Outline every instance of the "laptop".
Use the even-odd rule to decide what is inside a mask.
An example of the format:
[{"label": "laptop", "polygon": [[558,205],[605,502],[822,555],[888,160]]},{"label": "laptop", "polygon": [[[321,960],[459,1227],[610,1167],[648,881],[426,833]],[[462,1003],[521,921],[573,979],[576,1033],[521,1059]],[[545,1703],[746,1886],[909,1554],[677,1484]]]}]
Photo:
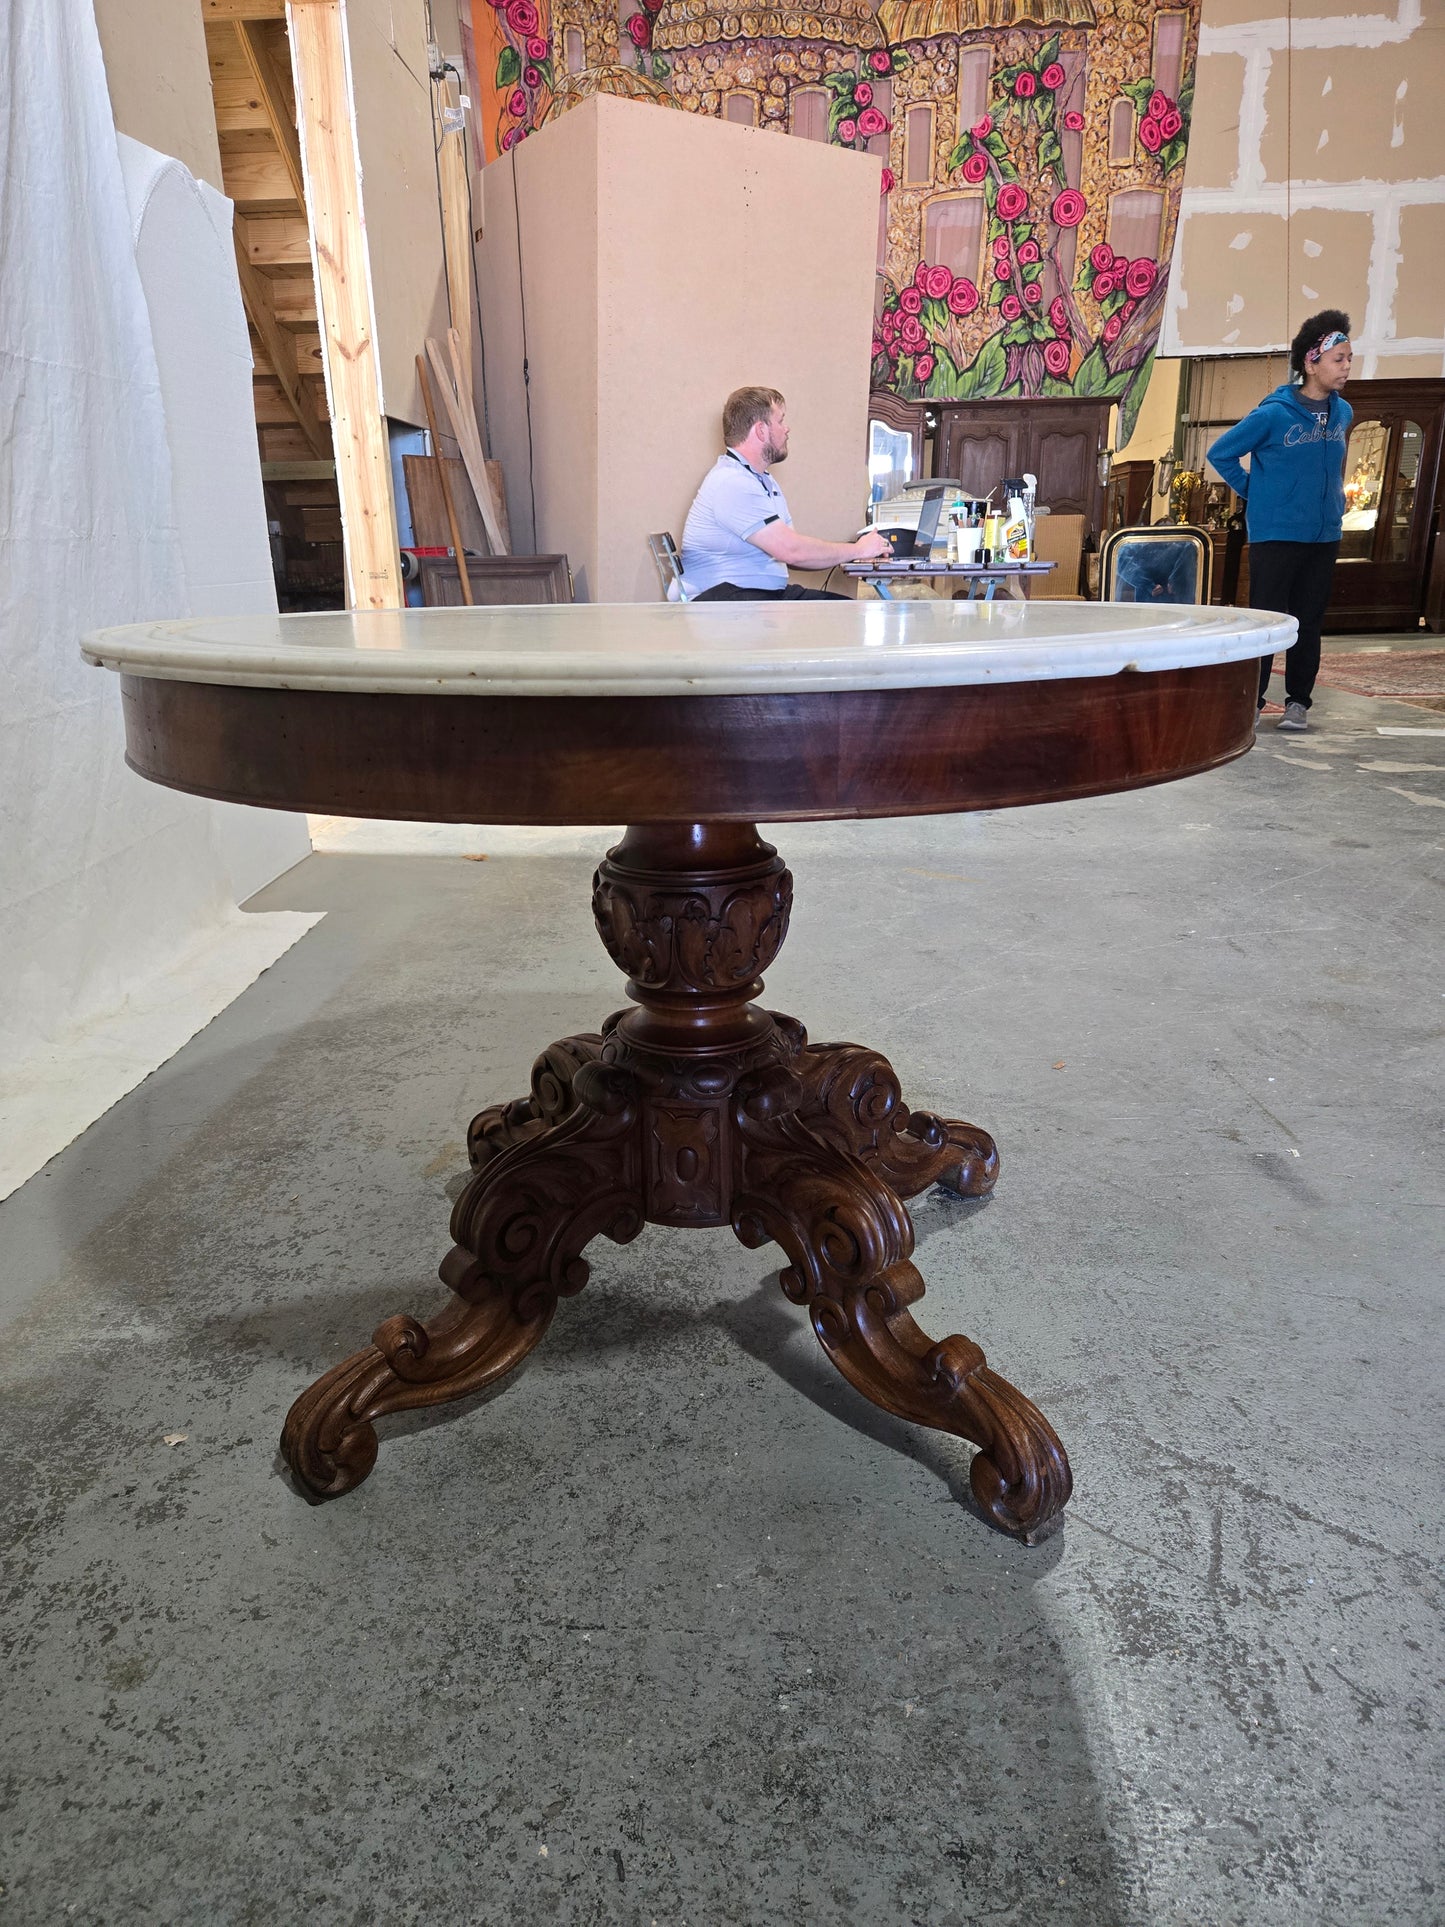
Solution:
[{"label": "laptop", "polygon": [[897,560],[912,557],[927,559],[932,547],[941,515],[946,491],[943,485],[929,487],[924,491],[916,529],[904,527],[886,527],[875,530],[888,540]]}]

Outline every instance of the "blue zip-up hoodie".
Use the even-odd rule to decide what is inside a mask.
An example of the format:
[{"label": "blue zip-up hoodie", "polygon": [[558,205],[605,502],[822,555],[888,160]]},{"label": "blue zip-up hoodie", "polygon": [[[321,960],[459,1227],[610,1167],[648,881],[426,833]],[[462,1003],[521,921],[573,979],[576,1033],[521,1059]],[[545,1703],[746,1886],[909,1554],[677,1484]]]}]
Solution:
[{"label": "blue zip-up hoodie", "polygon": [[[1328,543],[1340,540],[1344,509],[1343,472],[1353,409],[1337,394],[1329,396],[1327,421],[1322,429],[1316,410],[1295,384],[1281,384],[1239,423],[1219,437],[1207,451],[1207,459],[1244,501],[1250,542],[1278,541]],[[1250,455],[1249,471],[1241,465],[1240,456]]]}]

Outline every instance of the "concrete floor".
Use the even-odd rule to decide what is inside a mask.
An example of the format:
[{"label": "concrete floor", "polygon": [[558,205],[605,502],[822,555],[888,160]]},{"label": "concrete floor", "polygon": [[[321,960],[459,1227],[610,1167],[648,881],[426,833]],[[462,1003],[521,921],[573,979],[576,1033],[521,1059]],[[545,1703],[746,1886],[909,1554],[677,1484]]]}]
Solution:
[{"label": "concrete floor", "polygon": [[1071,1450],[1077,1490],[1063,1535],[1027,1553],[964,1508],[968,1448],[876,1413],[838,1379],[757,1253],[721,1233],[646,1232],[632,1247],[596,1246],[593,1278],[521,1375],[470,1407],[392,1424],[370,1483],[321,1509],[291,1491],[274,1453],[293,1396],[391,1310],[430,1309],[470,1112],[523,1089],[533,1050],[615,1008],[619,983],[589,924],[590,856],[312,857],[256,904],[327,911],[325,920],[187,1048],[0,1209],[4,1296],[4,1805],[0,1921],[31,1923],[788,1923],[1363,1927],[1441,1922],[1440,1359],[1445,736],[1380,737],[1376,724],[1445,728],[1445,717],[1322,691],[1308,738],[1273,733],[1231,769],[1161,790],[1027,813],[781,830],[798,883],[793,933],[767,989],[818,1036],[853,1036],[888,1048],[913,1101],[986,1123],[1002,1144],[1003,1180],[985,1205],[932,1194],[916,1206],[928,1330],[965,1330],[1047,1411]]}]

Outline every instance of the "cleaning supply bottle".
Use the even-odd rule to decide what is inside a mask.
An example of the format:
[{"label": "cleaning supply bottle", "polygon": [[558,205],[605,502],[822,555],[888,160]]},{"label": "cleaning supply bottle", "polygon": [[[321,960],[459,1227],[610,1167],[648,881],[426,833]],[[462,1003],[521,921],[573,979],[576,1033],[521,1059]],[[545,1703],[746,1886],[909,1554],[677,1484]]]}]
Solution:
[{"label": "cleaning supply bottle", "polygon": [[1004,484],[1007,502],[1002,539],[1006,560],[1011,563],[1022,563],[1030,560],[1030,528],[1025,506],[1025,484],[1022,478],[1006,480]]}]

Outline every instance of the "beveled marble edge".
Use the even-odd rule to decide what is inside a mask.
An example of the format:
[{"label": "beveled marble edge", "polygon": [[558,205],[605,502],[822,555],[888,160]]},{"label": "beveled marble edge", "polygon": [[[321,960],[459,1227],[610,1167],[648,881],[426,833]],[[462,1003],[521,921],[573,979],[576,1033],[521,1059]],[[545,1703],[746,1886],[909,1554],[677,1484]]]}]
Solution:
[{"label": "beveled marble edge", "polygon": [[[1145,673],[1258,657],[1288,645],[1296,633],[1294,619],[1267,612],[1171,605],[1170,619],[1131,604],[868,603],[856,604],[578,605],[182,620],[95,631],[81,642],[86,661],[127,675],[233,686],[340,691],[543,697],[778,694],[1074,679],[1133,671]],[[435,647],[438,628],[450,646]]]}]

